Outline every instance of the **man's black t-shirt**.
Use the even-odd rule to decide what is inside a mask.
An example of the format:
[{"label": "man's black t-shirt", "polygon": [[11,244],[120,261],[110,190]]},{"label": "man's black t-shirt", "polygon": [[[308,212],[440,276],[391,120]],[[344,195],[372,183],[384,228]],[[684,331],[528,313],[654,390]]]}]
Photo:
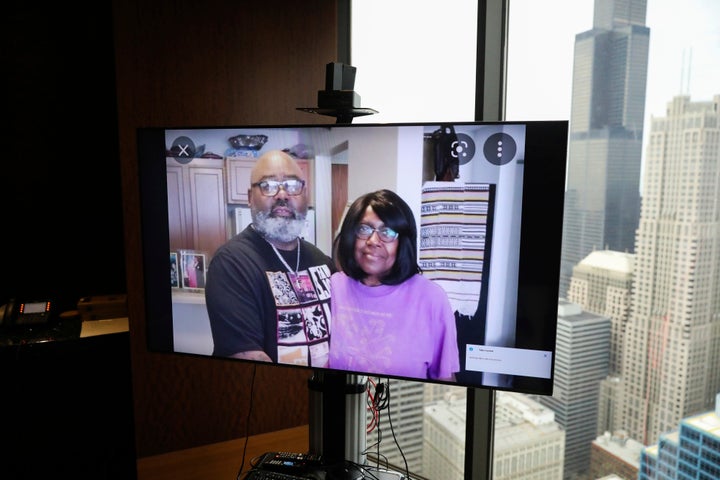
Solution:
[{"label": "man's black t-shirt", "polygon": [[[267,241],[250,226],[218,249],[209,264],[205,294],[214,346],[213,356],[227,356],[248,350],[264,350],[274,362],[288,364],[327,367],[330,333],[330,276],[335,270],[332,260],[315,246],[304,240],[300,240],[300,259],[298,273],[290,272]],[[291,251],[278,250],[289,266],[296,267],[298,248]]]}]

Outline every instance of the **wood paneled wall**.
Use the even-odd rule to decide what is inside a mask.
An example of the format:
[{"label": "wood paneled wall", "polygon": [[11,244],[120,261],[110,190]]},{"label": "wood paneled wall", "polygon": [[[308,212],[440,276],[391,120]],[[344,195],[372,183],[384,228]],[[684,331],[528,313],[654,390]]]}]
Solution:
[{"label": "wood paneled wall", "polygon": [[2,49],[2,112],[4,120],[0,201],[0,211],[4,275],[0,275],[0,306],[13,297],[19,300],[52,299],[57,312],[76,309],[81,297],[125,292],[124,251],[115,87],[111,0],[83,4],[52,2],[11,2],[3,8]]},{"label": "wood paneled wall", "polygon": [[291,0],[234,1],[228,0],[113,0],[119,136],[125,234],[125,247],[137,453],[141,457],[308,423],[308,371],[286,367],[257,366],[251,413],[250,394],[254,366],[245,363],[218,359],[150,353],[146,348],[136,156],[136,128],[147,126],[230,126],[246,124],[334,123],[334,119],[297,111],[296,107],[317,106],[317,92],[325,86],[325,64],[337,60],[337,8],[335,0],[299,1]]}]

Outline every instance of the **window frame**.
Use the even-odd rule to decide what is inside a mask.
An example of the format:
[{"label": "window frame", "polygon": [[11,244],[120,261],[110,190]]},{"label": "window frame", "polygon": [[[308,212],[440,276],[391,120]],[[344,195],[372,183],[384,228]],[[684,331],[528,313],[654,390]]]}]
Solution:
[{"label": "window frame", "polygon": [[[478,0],[477,21],[475,98],[475,121],[502,121],[505,117],[505,95],[506,91],[509,0]],[[468,480],[492,478],[495,401],[495,390],[483,388],[468,388],[466,411],[466,436],[464,478]],[[337,38],[338,61],[352,66],[350,34],[352,0],[337,0],[338,33]]]}]

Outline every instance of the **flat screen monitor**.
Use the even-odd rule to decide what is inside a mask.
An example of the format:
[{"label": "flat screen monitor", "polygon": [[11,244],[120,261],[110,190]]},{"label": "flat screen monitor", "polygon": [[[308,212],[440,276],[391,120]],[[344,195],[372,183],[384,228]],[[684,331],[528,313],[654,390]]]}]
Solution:
[{"label": "flat screen monitor", "polygon": [[[137,130],[147,335],[149,351],[171,354],[204,356],[233,361],[253,362],[216,355],[205,296],[208,267],[220,246],[249,227],[253,220],[248,201],[251,171],[258,158],[269,150],[281,150],[295,158],[306,179],[308,211],[301,236],[332,257],[333,241],[350,204],[361,195],[381,189],[393,190],[412,210],[417,229],[416,256],[423,275],[442,287],[449,300],[455,322],[459,368],[452,381],[400,376],[383,367],[351,371],[306,364],[307,354],[278,356],[278,364],[302,368],[319,377],[384,377],[544,395],[552,395],[568,126],[568,121],[495,122],[304,125],[257,125],[249,126],[141,128]],[[277,335],[311,335],[303,326],[312,314],[299,307],[293,317],[278,321]],[[413,343],[433,342],[430,329],[417,329],[411,338],[397,338],[411,352]],[[324,312],[324,333],[333,349],[332,311]],[[325,292],[330,283],[316,276]],[[263,288],[272,289],[270,279]]]}]

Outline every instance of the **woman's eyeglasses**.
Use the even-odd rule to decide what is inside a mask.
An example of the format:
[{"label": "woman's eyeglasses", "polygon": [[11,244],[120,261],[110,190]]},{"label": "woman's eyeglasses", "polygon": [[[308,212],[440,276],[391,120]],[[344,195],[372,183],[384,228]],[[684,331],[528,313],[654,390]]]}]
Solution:
[{"label": "woman's eyeglasses", "polygon": [[281,186],[289,196],[294,196],[298,195],[302,192],[306,181],[298,179],[288,179],[283,181],[269,180],[265,180],[251,184],[252,187],[258,187],[264,196],[274,196],[278,193]]},{"label": "woman's eyeglasses", "polygon": [[377,232],[380,240],[386,243],[389,243],[393,241],[397,238],[399,234],[394,230],[388,227],[375,228],[369,225],[365,224],[359,224],[355,229],[355,234],[358,239],[364,240],[368,239],[372,236],[374,232]]}]

